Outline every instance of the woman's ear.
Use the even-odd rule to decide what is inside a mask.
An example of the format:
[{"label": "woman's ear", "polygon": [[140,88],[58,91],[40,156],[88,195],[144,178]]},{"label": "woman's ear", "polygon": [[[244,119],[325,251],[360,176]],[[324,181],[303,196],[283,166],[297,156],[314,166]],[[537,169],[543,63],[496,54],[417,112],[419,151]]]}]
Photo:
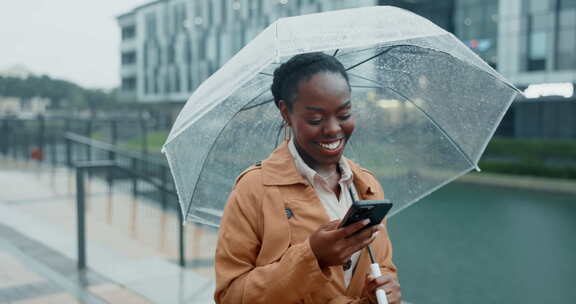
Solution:
[{"label": "woman's ear", "polygon": [[279,109],[282,117],[286,125],[291,126],[289,111],[289,110],[284,100],[280,100],[279,103]]}]

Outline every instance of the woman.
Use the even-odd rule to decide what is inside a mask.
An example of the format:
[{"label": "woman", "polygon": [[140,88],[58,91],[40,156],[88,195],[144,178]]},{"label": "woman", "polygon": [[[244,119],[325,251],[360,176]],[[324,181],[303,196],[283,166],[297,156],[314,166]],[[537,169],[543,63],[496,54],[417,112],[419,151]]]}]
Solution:
[{"label": "woman", "polygon": [[[217,284],[215,296],[216,303],[376,303],[374,295],[376,288],[384,288],[390,303],[400,303],[400,288],[396,275],[396,268],[392,262],[392,249],[386,230],[382,224],[363,229],[368,223],[360,222],[338,229],[339,222],[351,204],[348,187],[354,187],[362,199],[383,199],[383,190],[373,175],[342,156],[347,142],[354,130],[355,119],[352,113],[350,87],[345,69],[334,57],[320,53],[309,53],[295,56],[275,70],[271,89],[283,120],[290,129],[294,137],[286,141],[261,163],[248,169],[239,176],[227,203],[221,223],[215,262]],[[383,275],[377,279],[368,275],[370,263],[366,248],[370,243]]]}]

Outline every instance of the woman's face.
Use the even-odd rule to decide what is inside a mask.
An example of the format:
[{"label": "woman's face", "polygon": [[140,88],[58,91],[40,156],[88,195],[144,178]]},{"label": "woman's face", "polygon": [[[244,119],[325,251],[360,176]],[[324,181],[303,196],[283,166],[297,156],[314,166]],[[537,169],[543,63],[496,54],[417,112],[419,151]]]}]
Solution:
[{"label": "woman's face", "polygon": [[304,160],[311,168],[316,169],[337,164],[343,153],[346,144],[353,132],[355,125],[355,121],[351,110],[350,89],[346,81],[339,73],[327,72],[322,72],[314,75],[307,81],[301,81],[290,113],[284,102],[280,103],[280,109],[284,120],[288,123],[292,130],[296,146]]}]

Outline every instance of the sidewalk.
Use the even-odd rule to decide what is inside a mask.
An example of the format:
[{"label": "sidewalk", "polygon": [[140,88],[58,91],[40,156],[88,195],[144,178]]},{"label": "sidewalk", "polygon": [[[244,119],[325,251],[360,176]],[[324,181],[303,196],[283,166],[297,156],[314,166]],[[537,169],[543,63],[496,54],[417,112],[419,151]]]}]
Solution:
[{"label": "sidewalk", "polygon": [[64,168],[53,168],[32,162],[26,163],[0,158],[0,303],[16,303],[20,304],[47,303],[212,303],[213,283],[212,260],[216,239],[216,230],[188,224],[185,231],[187,265],[193,265],[183,269],[178,266],[178,221],[173,212],[163,213],[157,205],[143,198],[134,201],[128,191],[115,190],[112,196],[108,195],[106,185],[97,179],[92,179],[87,186],[87,262],[89,270],[80,274],[76,269],[76,222],[74,172]]}]

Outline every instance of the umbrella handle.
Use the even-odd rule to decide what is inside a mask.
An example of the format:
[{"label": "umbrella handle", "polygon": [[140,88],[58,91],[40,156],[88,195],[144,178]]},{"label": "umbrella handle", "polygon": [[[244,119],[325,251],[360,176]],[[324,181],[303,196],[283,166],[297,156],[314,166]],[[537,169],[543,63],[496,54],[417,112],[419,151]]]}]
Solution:
[{"label": "umbrella handle", "polygon": [[[386,294],[384,290],[380,288],[377,288],[375,292],[377,298],[378,304],[388,304]],[[382,275],[381,274],[380,267],[378,263],[374,263],[370,264],[371,275],[375,278],[376,278]]]}]

